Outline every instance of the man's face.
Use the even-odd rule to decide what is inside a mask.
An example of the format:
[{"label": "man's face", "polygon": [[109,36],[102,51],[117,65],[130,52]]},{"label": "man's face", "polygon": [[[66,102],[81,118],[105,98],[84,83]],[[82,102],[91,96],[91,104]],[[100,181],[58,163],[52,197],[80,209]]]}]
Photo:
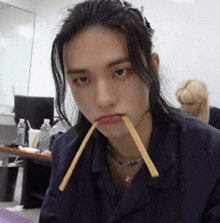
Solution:
[{"label": "man's face", "polygon": [[80,33],[75,37],[65,46],[64,53],[64,64],[66,76],[76,103],[83,114],[92,124],[98,119],[97,129],[107,137],[115,137],[129,133],[120,116],[126,114],[136,128],[144,120],[148,120],[149,113],[145,113],[149,108],[149,91],[147,86],[140,79],[133,69],[129,60],[126,35],[121,30],[99,27],[92,27]]}]

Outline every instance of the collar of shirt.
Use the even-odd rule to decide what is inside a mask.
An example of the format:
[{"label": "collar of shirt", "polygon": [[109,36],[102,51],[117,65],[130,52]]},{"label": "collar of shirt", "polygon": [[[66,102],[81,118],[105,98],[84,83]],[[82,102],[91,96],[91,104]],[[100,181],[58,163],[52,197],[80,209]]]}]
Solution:
[{"label": "collar of shirt", "polygon": [[[123,195],[121,196],[118,195],[113,182],[105,153],[106,153],[106,138],[100,138],[96,141],[92,157],[91,175],[96,178],[96,185],[100,188],[104,211],[107,216],[111,216],[116,220],[123,216],[125,216],[134,211],[149,204],[153,199],[162,199],[153,196],[158,196],[158,191],[163,191],[167,194],[165,191],[171,191],[168,193],[176,194],[178,166],[178,160],[177,156],[179,137],[176,125],[171,124],[162,126],[160,121],[154,120],[153,127],[148,152],[153,162],[159,173],[159,178],[152,178],[146,165],[144,163]],[[159,203],[168,202],[169,204],[169,199],[164,199],[167,201],[158,201]],[[152,210],[153,206],[151,204],[148,211]]]},{"label": "collar of shirt", "polygon": [[[139,182],[147,180],[152,187],[162,188],[167,189],[176,188],[177,184],[177,177],[178,155],[177,151],[179,141],[179,137],[178,130],[176,125],[172,123],[169,125],[161,125],[161,122],[154,118],[150,142],[148,150],[149,155],[158,171],[160,176],[157,178],[151,178],[150,174],[145,164],[141,168],[137,175],[133,180],[135,182]],[[91,169],[91,173],[110,172],[106,156],[107,140],[104,136],[100,134],[97,138],[94,149]]]}]

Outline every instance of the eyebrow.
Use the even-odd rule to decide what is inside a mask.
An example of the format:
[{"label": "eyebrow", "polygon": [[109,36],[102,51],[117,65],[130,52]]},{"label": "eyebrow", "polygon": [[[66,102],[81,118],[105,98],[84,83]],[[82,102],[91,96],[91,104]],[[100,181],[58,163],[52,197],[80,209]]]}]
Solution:
[{"label": "eyebrow", "polygon": [[69,69],[67,72],[67,74],[71,75],[72,74],[81,74],[86,73],[89,71],[86,69],[77,69],[71,68],[73,69]]},{"label": "eyebrow", "polygon": [[[123,58],[122,58],[114,60],[107,64],[107,68],[110,68],[123,63],[130,62],[130,59],[127,57]],[[68,74],[70,75],[75,74],[80,74],[89,73],[89,69],[83,68],[76,69],[72,68],[68,70],[67,73]]]},{"label": "eyebrow", "polygon": [[128,62],[130,62],[130,59],[127,57],[123,58],[121,58],[113,61],[108,64],[107,67],[110,68],[117,65]]}]

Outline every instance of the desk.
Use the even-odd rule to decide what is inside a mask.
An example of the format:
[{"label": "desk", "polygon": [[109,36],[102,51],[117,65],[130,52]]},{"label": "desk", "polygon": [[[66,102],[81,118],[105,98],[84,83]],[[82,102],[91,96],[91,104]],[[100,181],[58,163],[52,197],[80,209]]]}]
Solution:
[{"label": "desk", "polygon": [[36,208],[41,207],[44,196],[49,185],[49,181],[51,170],[51,156],[49,155],[44,155],[36,153],[33,153],[22,151],[16,148],[0,147],[0,151],[3,152],[23,157],[24,159],[24,164],[23,181],[22,186],[21,205],[23,205],[25,209],[32,208]]}]

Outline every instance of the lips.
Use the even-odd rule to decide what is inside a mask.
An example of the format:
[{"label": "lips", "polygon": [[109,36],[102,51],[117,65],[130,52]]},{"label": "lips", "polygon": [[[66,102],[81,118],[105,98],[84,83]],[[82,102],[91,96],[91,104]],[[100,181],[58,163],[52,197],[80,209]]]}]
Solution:
[{"label": "lips", "polygon": [[99,123],[102,124],[113,124],[121,121],[122,120],[121,115],[117,114],[113,114],[115,115],[110,115],[104,116],[99,119],[98,120]]}]

